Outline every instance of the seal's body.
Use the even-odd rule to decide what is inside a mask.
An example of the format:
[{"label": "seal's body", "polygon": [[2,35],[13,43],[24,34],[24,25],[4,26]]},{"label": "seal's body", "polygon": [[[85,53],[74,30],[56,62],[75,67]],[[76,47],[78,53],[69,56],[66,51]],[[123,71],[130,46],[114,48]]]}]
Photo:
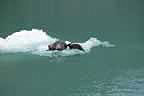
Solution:
[{"label": "seal's body", "polygon": [[49,50],[57,50],[61,51],[67,48],[67,46],[65,42],[61,41],[56,41],[56,42],[50,45],[48,45]]}]

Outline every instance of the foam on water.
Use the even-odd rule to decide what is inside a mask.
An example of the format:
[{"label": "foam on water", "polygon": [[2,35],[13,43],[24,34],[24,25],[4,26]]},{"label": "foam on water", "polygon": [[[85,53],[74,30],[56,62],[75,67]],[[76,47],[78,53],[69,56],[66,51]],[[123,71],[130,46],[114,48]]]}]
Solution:
[{"label": "foam on water", "polygon": [[60,39],[54,38],[52,37],[47,34],[41,30],[35,29],[33,29],[29,31],[27,30],[23,30],[19,32],[16,32],[12,34],[5,38],[0,38],[0,53],[11,53],[24,52],[28,52],[30,53],[39,55],[44,56],[51,56],[49,57],[56,56],[66,56],[78,54],[82,54],[90,52],[91,48],[102,45],[102,46],[107,47],[112,47],[115,45],[108,43],[110,42],[106,41],[103,42],[97,39],[98,38],[90,37],[86,42],[82,43],[78,43],[85,49],[85,52],[84,52],[77,50],[69,50],[69,49],[61,51],[47,51],[46,52],[48,44],[49,45]]}]

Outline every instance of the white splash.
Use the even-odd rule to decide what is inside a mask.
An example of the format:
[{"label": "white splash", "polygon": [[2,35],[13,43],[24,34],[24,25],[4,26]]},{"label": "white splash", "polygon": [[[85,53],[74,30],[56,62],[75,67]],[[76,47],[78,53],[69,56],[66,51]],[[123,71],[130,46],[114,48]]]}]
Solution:
[{"label": "white splash", "polygon": [[23,30],[19,32],[16,32],[10,35],[4,39],[5,38],[0,38],[0,53],[8,53],[25,52],[30,52],[30,53],[39,55],[44,56],[51,56],[49,57],[56,56],[66,56],[78,54],[83,54],[88,52],[92,49],[91,48],[102,45],[102,46],[107,47],[113,47],[114,45],[109,43],[108,41],[104,41],[104,42],[101,41],[96,38],[92,37],[85,42],[83,43],[78,43],[84,48],[85,52],[84,52],[77,50],[69,50],[69,49],[61,51],[47,51],[46,52],[48,44],[49,45],[60,39],[54,38],[52,37],[47,34],[41,30],[35,29],[33,29],[29,31],[27,30]]}]

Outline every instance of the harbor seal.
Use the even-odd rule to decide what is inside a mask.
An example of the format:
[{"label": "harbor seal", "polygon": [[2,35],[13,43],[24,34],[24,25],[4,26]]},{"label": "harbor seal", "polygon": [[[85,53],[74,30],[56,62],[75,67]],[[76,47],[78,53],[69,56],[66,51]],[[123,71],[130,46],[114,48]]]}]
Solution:
[{"label": "harbor seal", "polygon": [[52,50],[52,51],[56,50],[61,51],[67,49],[67,48],[72,49],[77,49],[83,51],[84,51],[84,50],[81,45],[76,43],[72,43],[68,41],[63,42],[65,41],[56,41],[55,43],[48,45],[48,50]]}]

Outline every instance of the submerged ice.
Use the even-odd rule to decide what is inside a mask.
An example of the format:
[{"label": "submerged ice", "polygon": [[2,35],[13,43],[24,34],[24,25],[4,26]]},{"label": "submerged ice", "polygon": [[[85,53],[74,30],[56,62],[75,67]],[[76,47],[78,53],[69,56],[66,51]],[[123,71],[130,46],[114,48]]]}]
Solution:
[{"label": "submerged ice", "polygon": [[110,42],[106,41],[103,42],[94,37],[91,37],[86,41],[82,43],[78,43],[84,48],[85,52],[84,52],[77,50],[71,50],[67,49],[62,51],[45,51],[48,49],[48,45],[53,43],[60,39],[56,38],[50,36],[41,30],[35,29],[33,29],[29,31],[27,30],[23,30],[19,32],[16,32],[12,34],[5,38],[0,38],[0,53],[11,53],[24,52],[28,52],[30,53],[39,55],[44,56],[58,56],[58,55],[62,56],[66,56],[78,54],[82,54],[90,52],[91,48],[102,45],[102,46],[107,47],[112,47],[115,45],[108,43]]}]

